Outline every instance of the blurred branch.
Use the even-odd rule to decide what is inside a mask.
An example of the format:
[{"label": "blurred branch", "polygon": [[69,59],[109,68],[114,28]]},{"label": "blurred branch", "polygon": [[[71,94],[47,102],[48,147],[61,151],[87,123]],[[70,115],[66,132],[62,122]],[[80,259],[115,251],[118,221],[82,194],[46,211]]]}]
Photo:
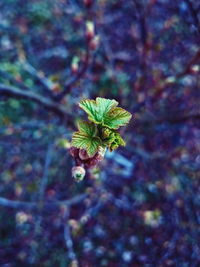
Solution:
[{"label": "blurred branch", "polygon": [[89,65],[90,51],[89,47],[87,46],[85,59],[84,60],[82,67],[75,76],[72,76],[65,84],[64,89],[61,93],[54,97],[56,100],[61,101],[69,91],[72,86],[79,80],[84,76],[87,70]]},{"label": "blurred branch", "polygon": [[120,9],[117,13],[117,11],[114,13],[105,14],[104,17],[101,18],[99,22],[102,25],[106,25],[114,23],[118,21],[122,18],[122,14]]},{"label": "blurred branch", "polygon": [[[19,98],[31,100],[37,103],[42,105],[45,108],[55,113],[62,118],[66,118],[67,122],[71,124],[71,121],[73,121],[73,116],[66,111],[65,111],[63,107],[58,106],[58,104],[53,102],[52,101],[47,99],[32,92],[23,91],[15,87],[0,84],[0,96],[2,95],[10,97],[14,97]],[[200,112],[192,112],[194,113],[183,114],[185,113],[177,114],[173,114],[173,116],[168,116],[160,118],[150,118],[138,120],[140,123],[147,124],[154,124],[164,122],[174,123],[179,122],[185,121],[191,119],[199,119],[200,117]]]},{"label": "blurred branch", "polygon": [[86,224],[90,219],[96,217],[99,212],[104,206],[106,204],[107,204],[110,199],[111,201],[111,196],[108,196],[110,197],[104,199],[100,199],[97,204],[91,207],[81,216],[80,221],[80,222],[82,226]]},{"label": "blurred branch", "polygon": [[[38,194],[38,200],[40,203],[40,209],[41,213],[42,211],[44,196],[48,181],[48,176],[49,168],[52,158],[52,154],[53,146],[54,145],[50,144],[47,151],[45,160],[44,173],[42,178],[41,181]],[[36,235],[40,233],[41,233],[41,228],[40,226],[42,221],[42,217],[40,213],[40,211],[34,227],[35,236]]]},{"label": "blurred branch", "polygon": [[0,70],[0,75],[8,81],[17,86],[18,86],[23,89],[27,90],[27,89],[29,90],[30,88],[23,83],[23,82],[16,79],[10,74],[5,71]]},{"label": "blurred branch", "polygon": [[200,21],[198,15],[198,10],[196,10],[191,0],[184,0],[188,7],[193,18],[194,22],[195,25],[197,29],[199,34],[200,34]]},{"label": "blurred branch", "polygon": [[72,115],[68,113],[65,109],[52,101],[44,97],[30,91],[26,91],[16,88],[18,87],[3,85],[5,84],[0,84],[0,96],[2,95],[4,96],[13,97],[21,99],[27,99],[35,102],[41,105],[47,109],[55,113],[62,118],[66,118],[68,122],[72,121],[73,119]]},{"label": "blurred branch", "polygon": [[21,61],[21,64],[25,71],[27,72],[40,83],[43,87],[44,91],[49,97],[54,98],[54,96],[52,90],[53,84],[49,79],[45,77],[43,73],[38,72],[35,68],[26,61]]},{"label": "blurred branch", "polygon": [[[172,124],[185,122],[191,120],[199,120],[200,118],[200,111],[198,110],[191,112],[189,111],[171,112],[168,115],[160,117],[153,116],[144,118],[140,118],[136,119],[136,121],[139,125],[144,126],[142,125],[150,127],[162,123],[170,123]],[[134,109],[133,113],[139,113],[140,109],[144,107],[145,104],[143,102]]]},{"label": "blurred branch", "polygon": [[[188,63],[184,69],[179,73],[173,76],[169,76],[164,79],[163,81],[161,80],[155,88],[156,94],[155,94],[151,97],[150,101],[153,101],[154,98],[157,98],[162,94],[165,87],[170,85],[170,86],[177,83],[180,79],[184,78],[185,75],[187,75],[191,74],[192,70],[192,67],[200,61],[200,49],[199,49]],[[199,117],[199,113],[195,114],[193,113],[192,115],[190,114],[185,115],[181,114],[178,115],[178,117],[176,113],[174,118],[170,118],[170,122],[174,120],[175,122],[179,120],[185,120],[191,117]],[[140,112],[141,109],[145,107],[145,101],[142,102],[137,104],[135,108],[134,106],[133,113],[138,112]],[[165,119],[160,119],[163,120]]]},{"label": "blurred branch", "polygon": [[200,61],[200,49],[199,49],[192,58],[183,70],[183,71],[179,73],[174,76],[168,77],[164,80],[164,84],[163,86],[167,85],[168,83],[172,84],[170,83],[175,83],[180,79],[184,77],[185,75],[190,74],[192,67]]},{"label": "blurred branch", "polygon": [[70,227],[69,222],[69,214],[70,212],[68,208],[64,207],[63,211],[63,215],[64,233],[64,237],[66,246],[68,250],[68,255],[71,262],[70,261],[72,267],[78,267],[78,263],[77,259],[73,246],[73,241],[71,235]]},{"label": "blurred branch", "polygon": [[52,90],[53,84],[50,80],[45,77],[43,72],[40,72],[35,69],[27,60],[26,53],[21,42],[19,40],[16,44],[17,50],[18,51],[19,63],[27,73],[28,73],[34,78],[41,84],[44,91],[50,98],[53,98],[54,96]]},{"label": "blurred branch", "polygon": [[184,113],[183,111],[179,113],[173,113],[167,116],[159,117],[155,118],[150,118],[138,120],[139,124],[142,124],[148,126],[156,125],[162,123],[169,123],[173,124],[176,123],[180,123],[185,122],[191,120],[199,120],[200,118],[200,112],[198,109],[196,112],[192,112]]},{"label": "blurred branch", "polygon": [[44,173],[42,178],[38,193],[39,197],[38,196],[39,201],[43,201],[44,196],[48,181],[48,177],[49,167],[52,160],[52,154],[53,146],[54,145],[50,144],[47,151],[46,156],[44,169]]},{"label": "blurred branch", "polygon": [[[39,104],[40,104],[49,110],[55,113],[61,117],[66,118],[68,122],[73,121],[73,116],[65,111],[62,107],[58,106],[58,104],[53,102],[52,101],[47,99],[32,92],[23,91],[17,88],[12,86],[8,86],[0,84],[0,96],[3,95],[11,97],[21,98],[31,100]],[[158,118],[150,118],[138,120],[140,123],[147,124],[154,124],[158,123],[165,122],[173,123],[180,122],[192,119],[200,119],[200,112],[195,112],[191,113],[185,114],[187,113],[173,114],[174,115]]]},{"label": "blurred branch", "polygon": [[[45,159],[44,173],[40,183],[38,195],[37,197],[39,202],[40,202],[40,206],[38,212],[38,213],[35,217],[36,219],[33,232],[34,234],[35,240],[40,239],[40,236],[42,232],[42,228],[41,225],[43,217],[42,216],[43,201],[45,192],[47,186],[48,180],[48,176],[49,168],[52,158],[52,152],[53,146],[51,143],[48,147]],[[37,247],[32,247],[32,256],[35,262],[38,252],[36,248]]]},{"label": "blurred branch", "polygon": [[145,101],[144,105],[147,105],[149,101],[149,97],[148,95],[149,89],[147,85],[148,72],[150,71],[151,66],[149,63],[149,56],[151,51],[150,36],[148,32],[149,31],[147,22],[147,18],[150,14],[150,5],[145,6],[144,2],[143,2],[139,0],[133,0],[133,4],[135,7],[135,12],[138,18],[139,29],[140,33],[140,43],[141,49],[138,49],[138,52],[140,60],[140,67],[141,73],[139,76],[138,83],[137,87],[142,88],[143,88],[145,96]]},{"label": "blurred branch", "polygon": [[[41,208],[41,203],[39,202],[27,202],[14,200],[10,200],[6,198],[0,197],[0,206],[8,207],[16,209],[21,209],[36,210],[40,210]],[[62,206],[72,206],[77,204],[83,201],[88,195],[89,194],[81,194],[79,195],[67,200],[57,201],[47,201],[43,203],[42,208],[43,209],[45,210],[46,209],[58,208]]]},{"label": "blurred branch", "polygon": [[133,0],[133,4],[135,5],[136,10],[139,17],[140,30],[141,36],[140,36],[144,47],[146,46],[147,42],[147,28],[145,14],[146,13],[143,6],[142,5],[141,1],[139,0],[140,1],[136,0]]}]

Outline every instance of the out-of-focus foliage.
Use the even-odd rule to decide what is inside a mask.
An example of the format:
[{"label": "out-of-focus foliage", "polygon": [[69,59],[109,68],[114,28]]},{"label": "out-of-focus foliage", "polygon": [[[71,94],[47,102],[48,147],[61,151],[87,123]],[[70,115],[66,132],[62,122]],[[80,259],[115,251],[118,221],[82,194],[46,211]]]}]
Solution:
[{"label": "out-of-focus foliage", "polygon": [[[62,205],[56,209],[52,208],[35,210],[6,207],[0,198],[0,266],[74,266],[93,267],[185,266],[200,266],[199,228],[200,218],[200,93],[199,89],[200,85],[200,4],[194,0],[99,0],[93,1],[67,0],[0,0],[0,196],[15,201],[39,202],[41,207],[44,200],[51,203],[87,193],[87,197],[67,210]],[[77,120],[84,117],[84,113],[78,108],[78,103],[84,98],[95,99],[97,96],[117,100],[121,106],[133,114],[133,120],[123,133],[127,146],[115,152],[108,153],[100,168],[87,172],[85,180],[76,185],[71,175],[72,161],[68,152],[70,139]],[[70,115],[64,118],[56,116],[64,111]],[[56,108],[63,106],[60,112]],[[35,101],[35,95],[40,97]],[[3,87],[9,88],[3,91]]]}]

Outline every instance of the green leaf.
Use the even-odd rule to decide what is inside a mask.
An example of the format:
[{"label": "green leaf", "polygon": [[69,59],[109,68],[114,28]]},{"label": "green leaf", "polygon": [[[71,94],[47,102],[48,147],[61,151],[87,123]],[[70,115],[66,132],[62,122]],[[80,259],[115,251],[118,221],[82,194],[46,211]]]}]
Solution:
[{"label": "green leaf", "polygon": [[82,149],[86,150],[89,156],[92,157],[98,150],[98,149],[101,144],[101,139],[98,137],[92,137],[87,135],[87,134],[80,132],[76,132],[73,134],[72,141],[72,146]]},{"label": "green leaf", "polygon": [[122,137],[121,136],[117,131],[107,128],[104,128],[102,132],[103,140],[103,144],[105,144],[110,150],[111,151],[115,150],[116,149],[120,146],[125,146],[126,144]]},{"label": "green leaf", "polygon": [[117,106],[118,104],[119,103],[115,100],[112,100],[99,97],[96,98],[96,103],[98,107],[98,111],[102,114],[103,114],[102,116],[104,117],[106,113],[108,113],[112,108]]},{"label": "green leaf", "polygon": [[125,146],[126,144],[126,143],[123,139],[119,133],[116,133],[116,143],[120,146]]},{"label": "green leaf", "polygon": [[113,108],[110,112],[109,111],[106,115],[104,119],[103,125],[108,127],[112,129],[117,129],[121,126],[124,126],[129,123],[130,120],[132,116],[131,113],[130,113],[124,109],[123,109],[119,107],[115,107],[117,108]]},{"label": "green leaf", "polygon": [[95,124],[91,122],[88,122],[80,120],[78,123],[78,127],[79,131],[74,133],[73,137],[72,138],[72,146],[74,146],[78,148],[86,150],[88,155],[91,157],[92,156],[97,152],[99,147],[101,144],[101,139],[95,135],[97,135],[97,128]]},{"label": "green leaf", "polygon": [[103,98],[97,97],[96,100],[85,100],[81,101],[79,105],[88,115],[88,119],[93,122],[97,124],[102,124],[105,116],[112,108],[117,106],[118,104],[118,102],[117,101]]},{"label": "green leaf", "polygon": [[78,128],[80,132],[90,137],[92,137],[96,136],[97,132],[97,128],[95,124],[93,123],[80,120],[79,122],[78,120]]},{"label": "green leaf", "polygon": [[123,126],[127,124],[130,120],[132,116],[129,112],[124,109],[117,107],[118,103],[116,100],[113,100],[97,97],[96,100],[85,100],[81,101],[79,105],[88,115],[88,119],[93,122],[97,124],[108,127],[112,129],[117,129],[121,126]]}]

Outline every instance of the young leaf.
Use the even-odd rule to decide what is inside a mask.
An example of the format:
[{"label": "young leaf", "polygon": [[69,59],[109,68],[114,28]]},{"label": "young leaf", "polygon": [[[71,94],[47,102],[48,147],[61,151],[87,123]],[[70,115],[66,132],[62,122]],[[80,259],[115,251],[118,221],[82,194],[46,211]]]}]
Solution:
[{"label": "young leaf", "polygon": [[88,154],[90,157],[94,156],[94,155],[98,150],[98,149],[101,144],[101,139],[98,137],[93,137],[81,132],[76,132],[73,134],[72,141],[72,146],[82,149],[86,150]]},{"label": "young leaf", "polygon": [[126,143],[123,139],[119,133],[116,133],[116,143],[120,146],[125,146],[126,144]]},{"label": "young leaf", "polygon": [[108,127],[112,129],[117,129],[121,126],[124,126],[129,123],[130,120],[132,116],[129,112],[119,107],[115,107],[109,112],[108,112],[104,118],[103,125],[104,126]]},{"label": "young leaf", "polygon": [[85,100],[81,101],[79,105],[88,115],[88,119],[93,122],[97,124],[102,124],[103,122],[103,120],[106,115],[112,108],[117,106],[118,104],[118,102],[117,101],[103,98],[97,97],[96,100]]},{"label": "young leaf", "polygon": [[72,146],[86,150],[88,155],[91,156],[93,156],[98,150],[98,149],[101,144],[101,142],[100,138],[96,136],[97,132],[97,129],[95,124],[94,123],[82,121],[81,120],[78,122],[78,126],[79,132],[75,132],[72,138]]},{"label": "young leaf", "polygon": [[119,104],[116,100],[113,100],[97,97],[96,100],[85,100],[81,101],[79,105],[88,115],[88,119],[93,122],[97,124],[108,127],[112,129],[117,129],[121,126],[123,126],[127,124],[130,120],[132,116],[129,112],[119,107],[115,107]]},{"label": "young leaf", "polygon": [[118,102],[116,100],[112,100],[99,97],[96,98],[96,103],[99,111],[103,118],[105,115],[106,114],[110,111],[110,110],[118,105]]},{"label": "young leaf", "polygon": [[78,128],[80,132],[85,134],[86,135],[91,137],[96,136],[97,132],[97,128],[95,124],[93,123],[80,120],[79,122],[78,120]]},{"label": "young leaf", "polygon": [[126,143],[125,142],[119,133],[114,130],[112,130],[108,128],[104,128],[102,133],[103,137],[103,144],[105,144],[110,150],[111,151],[115,150],[116,149],[120,146],[125,146]]}]

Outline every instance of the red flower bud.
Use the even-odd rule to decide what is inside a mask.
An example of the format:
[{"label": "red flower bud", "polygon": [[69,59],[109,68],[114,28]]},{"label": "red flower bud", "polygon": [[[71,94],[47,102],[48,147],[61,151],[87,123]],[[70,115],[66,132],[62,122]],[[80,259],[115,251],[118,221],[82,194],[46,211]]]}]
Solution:
[{"label": "red flower bud", "polygon": [[105,153],[106,149],[101,147],[100,146],[99,150],[94,156],[90,157],[89,157],[86,150],[77,148],[75,147],[71,147],[70,149],[70,153],[74,159],[76,163],[76,165],[83,166],[87,168],[91,168],[96,166],[99,162],[103,160]]},{"label": "red flower bud", "polygon": [[79,149],[75,147],[71,147],[69,151],[72,157],[74,157],[74,158],[79,156]]},{"label": "red flower bud", "polygon": [[80,149],[79,152],[79,156],[81,160],[86,160],[90,158],[88,155],[86,150],[82,149]]}]

